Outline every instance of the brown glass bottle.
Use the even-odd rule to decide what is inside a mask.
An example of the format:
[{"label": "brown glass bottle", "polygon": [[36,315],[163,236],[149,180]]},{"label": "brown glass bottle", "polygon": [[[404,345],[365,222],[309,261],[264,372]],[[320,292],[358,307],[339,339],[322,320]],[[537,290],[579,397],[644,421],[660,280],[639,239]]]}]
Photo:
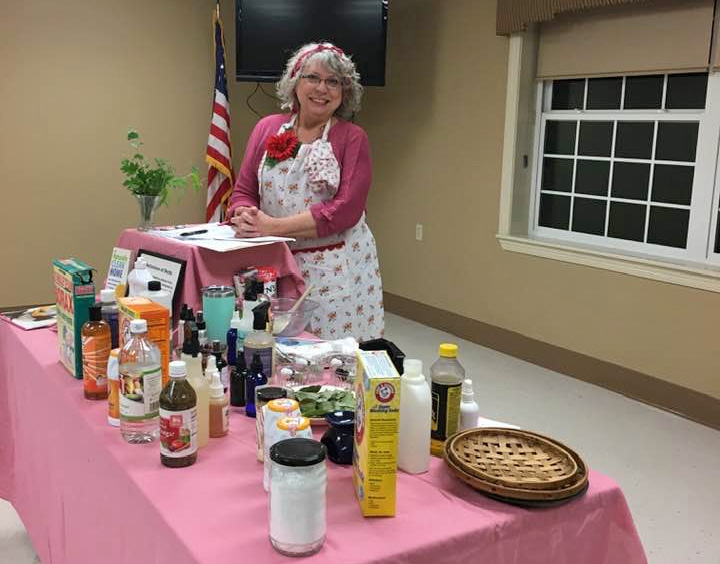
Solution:
[{"label": "brown glass bottle", "polygon": [[190,466],[196,462],[198,445],[197,436],[197,397],[194,389],[186,379],[186,365],[184,361],[172,361],[170,365],[170,380],[163,389],[159,399],[160,407],[160,435],[161,461],[163,465],[175,468]]}]

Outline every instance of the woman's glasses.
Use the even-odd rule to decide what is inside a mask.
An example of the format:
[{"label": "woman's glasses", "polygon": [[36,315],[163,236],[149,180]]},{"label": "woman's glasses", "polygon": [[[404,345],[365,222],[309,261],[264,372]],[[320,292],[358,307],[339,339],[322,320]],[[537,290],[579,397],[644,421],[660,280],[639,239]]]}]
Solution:
[{"label": "woman's glasses", "polygon": [[315,74],[308,74],[306,75],[301,75],[300,78],[307,80],[312,86],[317,86],[324,82],[327,88],[331,90],[336,90],[341,87],[342,83],[338,78],[332,77],[323,79],[319,76]]}]

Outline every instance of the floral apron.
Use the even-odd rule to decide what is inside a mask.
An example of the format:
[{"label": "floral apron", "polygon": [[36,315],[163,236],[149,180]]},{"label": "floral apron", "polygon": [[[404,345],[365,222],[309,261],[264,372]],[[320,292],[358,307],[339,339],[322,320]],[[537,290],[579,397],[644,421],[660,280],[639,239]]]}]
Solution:
[{"label": "floral apron", "polygon": [[[384,329],[384,312],[382,300],[382,288],[375,241],[363,214],[356,225],[338,234],[316,239],[300,239],[289,244],[306,284],[315,284],[309,297],[320,304],[311,319],[309,331],[324,339],[337,339],[350,336],[363,340],[381,337]],[[296,156],[280,162],[271,168],[265,166],[267,152],[263,155],[258,172],[260,208],[271,217],[285,217],[304,212],[314,204],[332,199],[337,191],[340,179],[340,168],[327,138],[330,125],[328,120],[321,138],[309,144],[301,144]],[[280,127],[278,134],[292,128],[297,117],[293,116],[291,120]]]}]

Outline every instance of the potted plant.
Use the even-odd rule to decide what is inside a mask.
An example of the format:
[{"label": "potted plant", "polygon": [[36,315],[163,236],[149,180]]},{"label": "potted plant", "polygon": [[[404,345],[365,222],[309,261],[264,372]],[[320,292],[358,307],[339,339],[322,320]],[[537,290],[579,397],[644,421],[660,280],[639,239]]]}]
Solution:
[{"label": "potted plant", "polygon": [[184,189],[189,185],[197,191],[201,188],[198,168],[193,166],[190,173],[184,176],[176,176],[174,167],[164,159],[154,158],[154,165],[145,158],[141,152],[142,143],[138,132],[134,128],[129,128],[127,138],[134,150],[133,156],[122,160],[120,169],[127,177],[123,184],[137,199],[140,205],[141,215],[141,221],[138,230],[148,230],[153,228],[154,215],[158,207],[162,204],[167,204],[170,192],[177,189]]}]

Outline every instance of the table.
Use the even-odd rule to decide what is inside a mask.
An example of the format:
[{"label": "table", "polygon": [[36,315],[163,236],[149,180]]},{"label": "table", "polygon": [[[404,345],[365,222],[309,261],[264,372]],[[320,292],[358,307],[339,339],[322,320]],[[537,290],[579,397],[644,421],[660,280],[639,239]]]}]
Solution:
[{"label": "table", "polygon": [[273,266],[278,272],[278,296],[296,298],[304,291],[304,282],[294,257],[285,243],[275,243],[226,252],[218,252],[194,246],[147,232],[142,232],[135,229],[126,229],[121,234],[115,246],[132,250],[134,261],[138,248],[159,253],[187,261],[184,279],[176,305],[186,303],[196,311],[201,309],[201,289],[206,286],[216,284],[233,286],[233,274],[244,267],[253,266]]},{"label": "table", "polygon": [[[232,414],[230,434],[201,450],[196,465],[181,470],[161,467],[158,444],[130,445],[123,442],[117,429],[106,424],[106,403],[83,400],[81,382],[70,377],[58,361],[55,333],[48,329],[25,332],[5,321],[0,325],[0,495],[12,503],[23,520],[37,553],[44,564],[165,564],[245,562],[256,564],[293,562],[272,549],[267,538],[267,499],[262,487],[262,467],[255,459],[254,421],[240,414]],[[478,494],[451,476],[440,460],[433,459],[429,474],[414,476],[398,473],[396,518],[363,519],[354,498],[350,469],[328,463],[328,533],[325,547],[310,560],[314,564],[418,563],[549,564],[641,564],[647,562],[622,491],[612,480],[594,471],[590,475],[590,487],[586,496],[554,509],[526,510],[497,502]]]}]

